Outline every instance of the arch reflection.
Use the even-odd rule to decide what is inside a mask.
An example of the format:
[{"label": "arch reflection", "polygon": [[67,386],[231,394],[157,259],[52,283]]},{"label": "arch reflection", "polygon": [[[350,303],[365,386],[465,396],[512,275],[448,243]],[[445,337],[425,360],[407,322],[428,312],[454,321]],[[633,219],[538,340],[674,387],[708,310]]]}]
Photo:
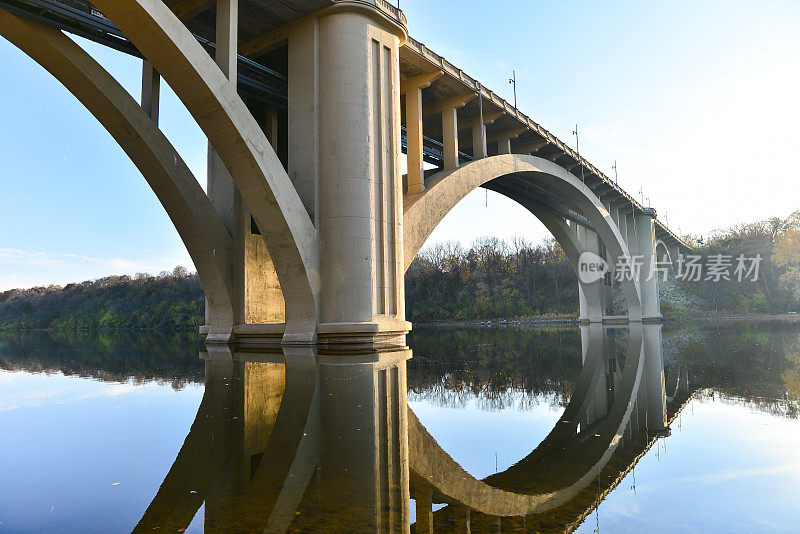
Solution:
[{"label": "arch reflection", "polygon": [[[598,325],[581,327],[583,367],[567,406],[551,432],[532,452],[504,471],[481,480],[474,478],[445,452],[406,404],[406,361],[411,355],[410,349],[359,352],[318,352],[312,347],[283,348],[279,353],[215,347],[204,353],[207,389],[195,420],[175,462],[135,530],[141,532],[185,530],[205,502],[203,521],[207,532],[437,532],[564,531],[576,526],[609,493],[668,426],[689,396],[682,380],[670,380],[669,398],[666,393],[660,324],[610,329]],[[411,524],[410,501],[416,500],[416,521]]]}]

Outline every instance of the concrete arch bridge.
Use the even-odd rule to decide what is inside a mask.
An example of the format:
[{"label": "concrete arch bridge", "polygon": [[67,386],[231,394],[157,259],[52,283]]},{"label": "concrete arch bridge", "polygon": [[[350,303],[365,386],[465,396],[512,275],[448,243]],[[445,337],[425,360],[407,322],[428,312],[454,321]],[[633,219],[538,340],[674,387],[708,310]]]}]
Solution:
[{"label": "concrete arch bridge", "polygon": [[[385,0],[119,0],[0,0],[0,34],[51,73],[92,113],[138,167],[173,222],[195,264],[207,297],[205,334],[208,343],[354,343],[402,345],[410,326],[404,315],[404,272],[436,225],[469,192],[480,186],[502,193],[531,211],[550,229],[577,270],[582,252],[594,252],[611,263],[641,257],[641,274],[621,283],[626,315],[612,318],[608,313],[609,277],[581,284],[581,319],[585,322],[658,322],[660,315],[654,265],[658,258],[673,258],[689,247],[647,208],[533,120],[472,77],[409,36],[405,15]],[[157,125],[161,77],[169,84],[208,138],[208,183],[205,191]],[[138,101],[64,32],[76,34],[143,59],[142,96]],[[401,153],[406,152],[408,175],[401,175]],[[437,168],[424,170],[425,161]]]}]

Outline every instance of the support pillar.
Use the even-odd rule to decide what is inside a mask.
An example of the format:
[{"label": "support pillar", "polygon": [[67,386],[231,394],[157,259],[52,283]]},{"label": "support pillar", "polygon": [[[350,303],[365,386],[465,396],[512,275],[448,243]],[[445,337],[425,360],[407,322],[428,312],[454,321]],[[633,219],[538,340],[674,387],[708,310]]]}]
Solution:
[{"label": "support pillar", "polygon": [[[601,279],[591,284],[592,289],[588,296],[584,288],[584,284],[579,282],[579,315],[581,323],[602,323],[604,310],[602,300],[596,298],[602,294]],[[597,237],[595,233],[578,224],[575,228],[577,239],[581,246],[581,252],[592,252],[596,254],[600,251],[597,248]]]},{"label": "support pillar", "polygon": [[442,112],[443,149],[444,155],[444,170],[453,170],[459,167],[458,144],[458,126],[457,109],[454,107],[447,107]]},{"label": "support pillar", "polygon": [[654,221],[656,214],[652,208],[644,208],[641,213],[634,214],[637,240],[637,253],[641,260],[640,287],[643,312],[643,321],[660,321],[661,319],[657,281],[655,274],[655,232]]},{"label": "support pillar", "polygon": [[407,190],[409,195],[419,194],[425,189],[424,178],[422,104],[422,89],[429,87],[432,82],[443,75],[443,71],[435,71],[430,73],[420,75],[403,82],[400,89],[405,96],[405,117],[407,141],[407,165],[408,169],[407,180]]},{"label": "support pillar", "polygon": [[518,128],[500,132],[497,136],[498,155],[507,154],[512,154],[511,145],[511,140],[517,137],[523,132],[527,131],[527,128]]},{"label": "support pillar", "polygon": [[[233,239],[232,249],[228,251],[221,251],[217,253],[228,254],[231,259],[234,297],[232,304],[233,308],[234,324],[243,323],[245,294],[244,271],[244,262],[238,260],[244,253],[243,247],[244,231],[241,218],[242,199],[229,173],[214,149],[209,142],[207,161],[207,189],[210,200]],[[216,63],[229,82],[236,87],[237,80],[238,0],[217,0],[216,29]],[[211,316],[211,307],[206,304],[206,323],[212,330],[207,337],[207,341],[225,342],[233,340],[233,325],[229,325],[229,331],[225,332],[227,325],[220,324],[219,319]]]},{"label": "support pillar", "polygon": [[420,194],[424,189],[423,147],[422,108],[422,97],[421,88],[415,87],[406,92],[406,120],[408,175],[407,182],[407,190],[409,195]]},{"label": "support pillar", "polygon": [[416,534],[433,534],[434,530],[434,519],[432,507],[432,497],[433,493],[432,488],[429,484],[424,483],[420,483],[414,486],[414,496],[416,507],[416,519],[415,530]]},{"label": "support pillar", "polygon": [[479,116],[472,121],[473,151],[473,160],[482,159],[487,157],[487,149],[486,130],[483,117]]},{"label": "support pillar", "polygon": [[497,142],[498,148],[498,155],[511,154],[511,137],[500,137]]},{"label": "support pillar", "polygon": [[451,506],[454,518],[454,533],[459,534],[470,534],[471,530],[471,520],[470,522],[471,509],[465,506],[453,505]]},{"label": "support pillar", "polygon": [[149,61],[143,60],[141,106],[157,126],[159,121],[160,87],[160,76]]},{"label": "support pillar", "polygon": [[319,169],[319,199],[318,226],[320,245],[320,321],[318,335],[321,343],[403,343],[410,326],[404,319],[403,247],[400,115],[399,48],[407,36],[405,28],[387,18],[376,6],[368,8],[361,2],[344,0],[317,13],[318,22],[319,130]]}]

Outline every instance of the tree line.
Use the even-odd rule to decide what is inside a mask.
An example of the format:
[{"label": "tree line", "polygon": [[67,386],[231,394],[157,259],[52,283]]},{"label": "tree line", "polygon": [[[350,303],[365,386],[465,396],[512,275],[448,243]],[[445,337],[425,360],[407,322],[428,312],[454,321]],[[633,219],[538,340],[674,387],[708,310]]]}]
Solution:
[{"label": "tree line", "polygon": [[[578,317],[578,283],[561,247],[553,238],[534,244],[519,237],[508,242],[495,238],[482,238],[467,248],[456,242],[437,243],[423,250],[409,268],[405,278],[407,319],[417,323],[488,320],[526,317],[565,316]],[[113,276],[74,284],[11,290],[0,293],[0,329],[162,329],[193,330],[204,322],[204,298],[198,276],[178,266],[174,271],[157,275]],[[714,255],[761,257],[758,279],[679,281],[662,286],[662,313],[666,316],[680,316],[755,313],[770,314],[800,311],[800,214],[800,210],[783,219],[775,217],[714,232],[707,237],[687,236],[704,262]]]},{"label": "tree line", "polygon": [[177,267],[171,272],[163,272],[156,276],[138,274],[134,276],[111,276],[92,281],[69,284],[63,287],[54,285],[27,289],[16,289],[0,293],[0,329],[67,329],[84,330],[93,329],[106,330],[163,329],[182,330],[195,329],[204,322],[204,296],[199,278],[182,267]]}]

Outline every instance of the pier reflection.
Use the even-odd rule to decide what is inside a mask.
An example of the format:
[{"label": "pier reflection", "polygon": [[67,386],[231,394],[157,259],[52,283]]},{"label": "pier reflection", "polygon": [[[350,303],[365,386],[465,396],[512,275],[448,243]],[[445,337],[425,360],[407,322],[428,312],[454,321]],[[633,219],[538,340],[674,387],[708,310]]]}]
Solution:
[{"label": "pier reflection", "polygon": [[[195,420],[181,450],[135,532],[180,531],[187,528],[203,505],[205,532],[465,532],[566,531],[579,524],[668,427],[691,393],[674,380],[667,395],[660,325],[645,326],[611,329],[595,326],[581,328],[582,369],[561,418],[543,442],[531,444],[532,452],[504,471],[478,481],[451,458],[406,405],[406,363],[412,352],[406,348],[379,351],[323,350],[296,347],[270,352],[212,346],[203,351],[207,387]],[[410,507],[413,498],[417,515],[412,525]]]}]

